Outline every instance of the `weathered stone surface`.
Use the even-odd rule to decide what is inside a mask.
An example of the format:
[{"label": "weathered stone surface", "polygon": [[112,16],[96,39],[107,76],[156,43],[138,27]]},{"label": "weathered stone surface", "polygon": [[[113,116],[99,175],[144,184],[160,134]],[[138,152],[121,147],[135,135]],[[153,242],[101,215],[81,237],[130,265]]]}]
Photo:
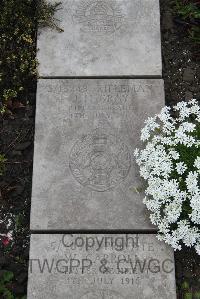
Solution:
[{"label": "weathered stone surface", "polygon": [[153,116],[164,104],[163,80],[144,80],[124,79],[116,80],[88,79],[54,80],[42,79],[38,81],[35,142],[31,220],[31,229],[35,230],[106,229],[154,229],[150,224],[148,214],[142,201],[144,194],[138,192],[142,185],[133,154],[136,147],[140,145],[140,130],[144,125],[144,120],[149,116]]},{"label": "weathered stone surface", "polygon": [[46,234],[44,235],[32,235],[31,240],[28,294],[28,299],[118,299],[176,299],[173,251],[163,243],[159,242],[154,235],[96,234],[84,235],[86,234],[61,235]]},{"label": "weathered stone surface", "polygon": [[[57,12],[55,17],[60,20],[59,26],[64,30],[63,34],[51,29],[42,29],[38,35],[38,46],[39,72],[40,76],[121,76],[125,75],[140,76],[162,76],[160,29],[160,19],[159,0],[95,0],[62,0],[62,8]],[[48,2],[54,3],[58,0],[52,0]]]}]

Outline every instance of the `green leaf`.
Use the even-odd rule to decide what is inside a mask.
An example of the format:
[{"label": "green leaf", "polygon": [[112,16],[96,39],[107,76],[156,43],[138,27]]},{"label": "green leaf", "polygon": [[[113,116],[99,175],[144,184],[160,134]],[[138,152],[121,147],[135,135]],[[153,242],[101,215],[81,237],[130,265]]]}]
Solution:
[{"label": "green leaf", "polygon": [[200,299],[200,292],[195,292],[194,295],[194,299]]},{"label": "green leaf", "polygon": [[188,288],[190,287],[188,282],[186,281],[184,281],[181,286],[182,289],[186,290],[190,289]]},{"label": "green leaf", "polygon": [[0,281],[2,282],[0,283],[5,283],[9,282],[13,279],[14,275],[12,272],[8,271],[6,271],[3,275]]},{"label": "green leaf", "polygon": [[138,194],[144,191],[145,190],[144,187],[141,187],[137,186],[139,187],[134,187],[130,188],[130,191],[132,191]]},{"label": "green leaf", "polygon": [[192,293],[190,291],[189,293],[185,293],[183,297],[183,299],[192,299]]},{"label": "green leaf", "polygon": [[0,284],[0,294],[1,294],[5,297],[3,298],[10,299],[14,299],[14,297],[10,291],[4,286],[1,286]]}]

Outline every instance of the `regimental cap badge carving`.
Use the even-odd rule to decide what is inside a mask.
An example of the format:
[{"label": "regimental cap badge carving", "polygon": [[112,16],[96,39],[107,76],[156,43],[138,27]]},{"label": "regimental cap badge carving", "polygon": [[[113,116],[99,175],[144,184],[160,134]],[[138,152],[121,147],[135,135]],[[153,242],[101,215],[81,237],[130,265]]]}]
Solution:
[{"label": "regimental cap badge carving", "polygon": [[81,24],[81,30],[87,32],[102,33],[106,34],[108,33],[112,33],[119,29],[123,23],[124,17],[120,8],[116,1],[94,0],[88,1],[82,1],[79,7],[77,7],[76,11],[73,16],[74,22]]},{"label": "regimental cap badge carving", "polygon": [[128,148],[126,144],[121,141],[118,136],[111,132],[102,128],[97,128],[91,132],[81,137],[74,145],[71,151],[69,159],[69,166],[74,177],[81,185],[90,189],[101,192],[106,191],[112,189],[117,186],[126,178],[129,172],[131,165],[131,156]]}]

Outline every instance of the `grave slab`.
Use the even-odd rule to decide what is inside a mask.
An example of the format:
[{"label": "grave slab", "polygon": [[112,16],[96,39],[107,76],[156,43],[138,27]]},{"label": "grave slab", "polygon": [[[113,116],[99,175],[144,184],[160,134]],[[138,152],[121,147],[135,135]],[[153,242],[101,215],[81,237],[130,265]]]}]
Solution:
[{"label": "grave slab", "polygon": [[[61,33],[53,29],[43,29],[38,31],[38,45],[39,75],[43,77],[56,76],[142,76],[157,76],[161,77],[162,73],[161,52],[160,25],[160,17],[159,0],[62,0],[62,4],[61,9],[56,12],[55,18],[59,20],[58,26],[65,31]],[[58,1],[56,0],[49,0],[50,4]]]},{"label": "grave slab", "polygon": [[152,116],[159,111],[164,104],[164,89],[162,80],[106,79],[78,79],[59,80],[42,79],[38,81],[37,94],[37,100],[35,140],[32,197],[31,220],[31,229],[36,231],[45,230],[118,230],[122,229],[139,230],[152,230],[156,229],[150,224],[148,213],[143,203],[144,193],[137,190],[143,189],[143,183],[139,176],[139,170],[135,162],[133,155],[135,148],[141,145],[140,138],[140,130],[144,125],[144,121],[148,116]]},{"label": "grave slab", "polygon": [[155,235],[113,234],[74,234],[70,235],[52,234],[36,234],[31,237],[28,292],[28,299],[119,299],[176,299],[175,277],[174,264],[174,257],[172,249],[157,240]]}]

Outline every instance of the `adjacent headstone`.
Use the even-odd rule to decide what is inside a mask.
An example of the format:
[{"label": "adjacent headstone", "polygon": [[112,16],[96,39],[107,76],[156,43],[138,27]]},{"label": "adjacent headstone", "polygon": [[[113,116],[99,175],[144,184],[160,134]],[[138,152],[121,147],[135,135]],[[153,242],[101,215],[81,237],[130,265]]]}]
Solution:
[{"label": "adjacent headstone", "polygon": [[82,79],[56,80],[42,79],[38,81],[35,142],[31,220],[31,229],[36,231],[47,230],[117,230],[121,229],[142,230],[156,230],[150,223],[148,214],[142,201],[144,197],[142,190],[144,189],[133,155],[135,148],[140,145],[140,130],[144,124],[144,120],[149,116],[153,116],[164,104],[164,89],[162,80],[107,79]]},{"label": "adjacent headstone", "polygon": [[[55,18],[60,20],[59,27],[65,31],[60,33],[53,29],[43,29],[39,31],[38,38],[38,45],[39,75],[44,77],[55,76],[154,76],[161,77],[162,73],[161,52],[160,27],[160,19],[159,0],[62,0],[62,4],[61,9],[57,11]],[[50,0],[51,4],[58,0]]]},{"label": "adjacent headstone", "polygon": [[173,251],[164,244],[159,242],[154,235],[94,234],[53,235],[49,234],[41,235],[32,235],[31,240],[28,294],[29,299],[119,299],[176,299],[175,276]]}]

